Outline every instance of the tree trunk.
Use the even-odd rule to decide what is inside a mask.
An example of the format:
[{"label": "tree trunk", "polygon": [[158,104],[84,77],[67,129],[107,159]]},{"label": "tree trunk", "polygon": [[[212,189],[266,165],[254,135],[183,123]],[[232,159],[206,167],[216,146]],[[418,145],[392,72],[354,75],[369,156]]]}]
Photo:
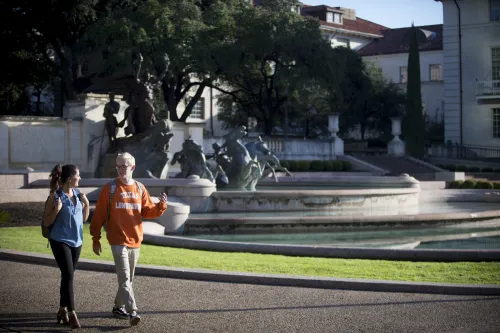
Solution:
[{"label": "tree trunk", "polygon": [[193,108],[198,101],[200,101],[202,95],[205,87],[206,87],[206,83],[201,83],[198,87],[198,88],[195,94],[190,100],[185,109],[180,119],[181,122],[186,122],[187,119],[191,113]]},{"label": "tree trunk", "polygon": [[169,119],[174,122],[178,122],[179,118],[177,114],[177,108],[178,102],[175,97],[174,89],[164,80],[161,86],[164,98],[165,103],[167,108],[167,111],[169,115]]}]

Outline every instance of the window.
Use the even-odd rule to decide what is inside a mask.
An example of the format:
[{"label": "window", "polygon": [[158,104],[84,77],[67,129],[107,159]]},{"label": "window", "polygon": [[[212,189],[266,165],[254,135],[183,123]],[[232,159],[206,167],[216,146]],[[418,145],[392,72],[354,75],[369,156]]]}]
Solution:
[{"label": "window", "polygon": [[498,48],[492,48],[492,80],[500,80],[500,47],[496,47]]},{"label": "window", "polygon": [[334,23],[342,24],[341,23],[341,14],[339,13],[334,13]]},{"label": "window", "polygon": [[327,22],[332,23],[334,22],[334,16],[332,12],[327,12]]},{"label": "window", "polygon": [[194,105],[194,106],[191,113],[189,117],[193,119],[204,119],[204,111],[205,101],[203,97]]},{"label": "window", "polygon": [[350,48],[350,40],[346,38],[337,38],[337,46],[341,46],[343,47]]},{"label": "window", "polygon": [[496,109],[492,109],[493,113],[493,137],[496,138],[500,138],[500,108],[494,108]]},{"label": "window", "polygon": [[440,64],[431,64],[430,67],[430,81],[441,81],[443,80],[442,75],[442,65]]},{"label": "window", "polygon": [[407,66],[403,66],[401,67],[400,68],[400,83],[407,83],[408,76],[407,71]]},{"label": "window", "polygon": [[500,22],[500,0],[490,0],[490,21],[495,22]]},{"label": "window", "polygon": [[327,22],[331,23],[335,23],[340,24],[342,23],[341,18],[341,14],[339,13],[327,12]]},{"label": "window", "polygon": [[299,5],[294,5],[291,7],[291,11],[296,13],[299,14],[301,13],[301,6]]}]

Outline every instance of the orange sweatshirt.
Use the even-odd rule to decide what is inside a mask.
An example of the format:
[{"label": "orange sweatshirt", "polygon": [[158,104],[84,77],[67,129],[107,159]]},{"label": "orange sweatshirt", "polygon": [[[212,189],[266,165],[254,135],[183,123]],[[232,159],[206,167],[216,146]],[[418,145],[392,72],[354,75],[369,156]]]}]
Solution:
[{"label": "orange sweatshirt", "polygon": [[[109,219],[106,228],[107,239],[110,245],[124,245],[131,248],[138,248],[142,242],[143,238],[143,233],[142,218],[156,218],[162,215],[167,208],[166,203],[159,203],[155,205],[152,201],[150,195],[143,184],[142,199],[137,182],[131,185],[126,185],[117,178],[116,181],[116,189],[112,199]],[[93,246],[99,246],[101,237],[101,231],[106,219],[109,202],[110,184],[108,183],[103,188],[99,196],[90,226],[90,233],[93,239]]]}]

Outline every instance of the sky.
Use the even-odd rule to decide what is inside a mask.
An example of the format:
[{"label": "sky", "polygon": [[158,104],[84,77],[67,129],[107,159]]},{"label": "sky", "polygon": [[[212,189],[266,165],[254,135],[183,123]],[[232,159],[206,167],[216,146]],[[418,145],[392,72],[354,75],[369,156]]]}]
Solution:
[{"label": "sky", "polygon": [[356,16],[382,25],[391,28],[410,27],[413,21],[416,26],[438,24],[443,24],[442,3],[431,0],[301,0],[301,2],[310,5],[327,5],[333,7],[344,7],[356,10]]}]

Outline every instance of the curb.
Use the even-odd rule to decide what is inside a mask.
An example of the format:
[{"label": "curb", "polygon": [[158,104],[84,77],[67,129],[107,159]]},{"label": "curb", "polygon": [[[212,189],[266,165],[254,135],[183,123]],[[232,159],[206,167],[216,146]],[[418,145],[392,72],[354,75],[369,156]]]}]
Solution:
[{"label": "curb", "polygon": [[234,242],[210,240],[151,234],[145,231],[143,242],[149,244],[190,249],[227,252],[243,252],[295,256],[319,257],[332,258],[357,259],[388,260],[415,261],[435,261],[448,262],[469,261],[473,262],[484,261],[500,261],[500,250],[458,250],[436,249],[379,249],[373,248],[339,247],[296,245],[284,245],[257,243]]},{"label": "curb", "polygon": [[[222,271],[166,268],[162,266],[144,265],[138,264],[134,274],[146,276],[205,281],[231,283],[237,283],[311,288],[385,292],[399,292],[433,294],[464,295],[500,296],[500,285],[453,284],[428,283],[422,282],[418,283],[394,281],[354,279],[344,279],[282,275],[226,272]],[[54,258],[48,255],[0,249],[0,260],[11,261],[50,266],[56,266]],[[114,263],[100,260],[80,259],[78,269],[115,273]]]}]

